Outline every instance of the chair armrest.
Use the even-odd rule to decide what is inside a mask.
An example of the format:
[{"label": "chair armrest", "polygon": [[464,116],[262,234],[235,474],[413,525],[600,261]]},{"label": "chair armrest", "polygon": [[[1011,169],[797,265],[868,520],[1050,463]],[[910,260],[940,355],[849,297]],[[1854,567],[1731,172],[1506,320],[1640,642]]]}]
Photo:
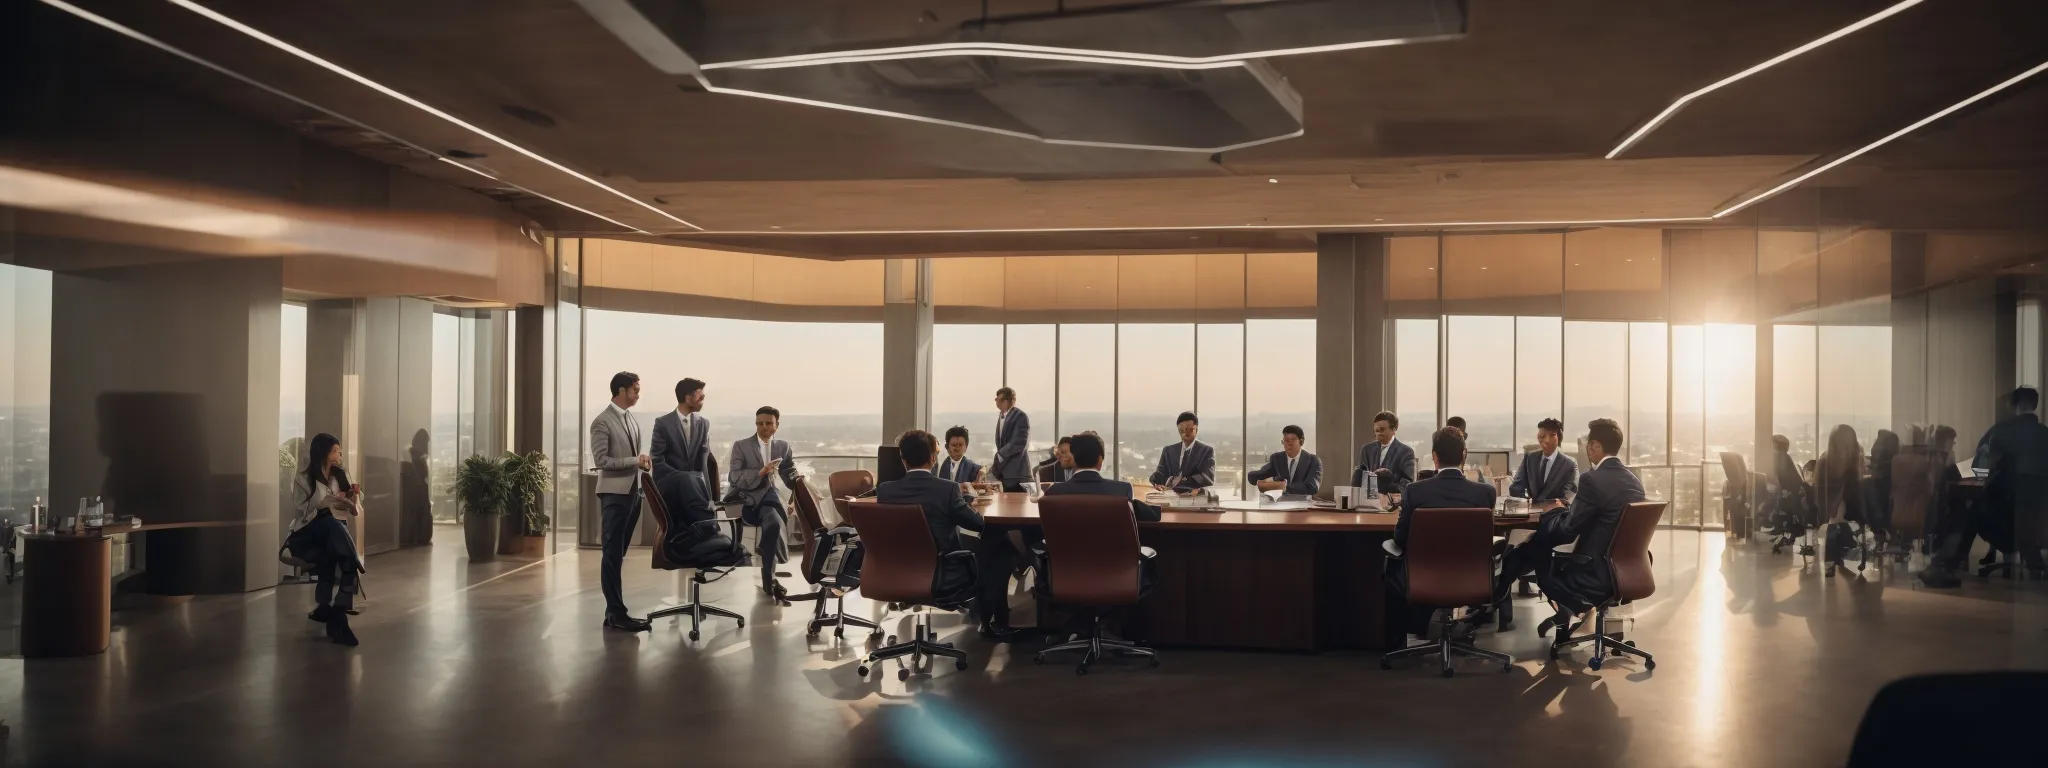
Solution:
[{"label": "chair armrest", "polygon": [[969,550],[956,550],[956,551],[945,553],[941,556],[941,561],[950,560],[962,560],[966,562],[972,571],[975,565],[976,567],[977,560],[973,551]]},{"label": "chair armrest", "polygon": [[1594,560],[1591,556],[1570,552],[1553,551],[1552,555],[1554,559],[1567,559],[1580,564],[1585,564],[1590,563]]},{"label": "chair armrest", "polygon": [[1394,543],[1392,539],[1383,540],[1381,547],[1390,557],[1397,558],[1401,558],[1405,553]]}]

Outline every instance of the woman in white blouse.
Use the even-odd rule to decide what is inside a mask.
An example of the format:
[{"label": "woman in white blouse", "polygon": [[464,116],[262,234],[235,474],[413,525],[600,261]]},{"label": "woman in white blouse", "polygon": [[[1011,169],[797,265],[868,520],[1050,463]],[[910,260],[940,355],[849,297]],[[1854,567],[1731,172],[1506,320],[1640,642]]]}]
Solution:
[{"label": "woman in white blouse", "polygon": [[337,515],[355,516],[360,510],[360,486],[352,485],[340,464],[342,452],[338,439],[324,432],[312,438],[306,468],[295,477],[291,498],[297,509],[285,544],[292,556],[311,565],[317,577],[316,607],[308,618],[325,624],[328,638],[338,644],[354,646],[359,643],[346,621],[359,587],[358,575],[363,569],[348,527]]}]

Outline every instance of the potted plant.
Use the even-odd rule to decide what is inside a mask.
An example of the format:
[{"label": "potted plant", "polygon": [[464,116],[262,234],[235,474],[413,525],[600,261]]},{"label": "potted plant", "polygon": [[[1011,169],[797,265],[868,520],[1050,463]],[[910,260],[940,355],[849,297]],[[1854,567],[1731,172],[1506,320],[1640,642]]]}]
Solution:
[{"label": "potted plant", "polygon": [[500,470],[505,482],[507,497],[498,553],[508,555],[537,556],[545,552],[545,536],[551,519],[545,514],[543,501],[550,490],[551,482],[549,462],[545,454],[535,451],[524,454],[508,453],[502,461]]},{"label": "potted plant", "polygon": [[500,461],[480,455],[473,455],[463,460],[458,466],[452,489],[459,503],[458,516],[465,530],[465,540],[470,562],[485,562],[495,560],[503,515],[508,497],[504,468]]}]

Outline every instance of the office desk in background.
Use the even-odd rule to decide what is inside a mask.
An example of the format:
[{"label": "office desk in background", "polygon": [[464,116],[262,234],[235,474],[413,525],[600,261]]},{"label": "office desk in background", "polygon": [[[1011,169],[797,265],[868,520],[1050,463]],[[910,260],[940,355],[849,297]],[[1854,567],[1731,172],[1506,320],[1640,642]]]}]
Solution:
[{"label": "office desk in background", "polygon": [[[117,526],[79,534],[24,533],[24,565],[19,646],[25,658],[92,655],[104,652],[110,644],[113,581],[111,543],[115,534],[171,534],[198,529],[241,527],[245,522],[199,521]],[[204,563],[181,562],[171,547],[157,547],[161,556],[150,556],[145,578],[152,594],[187,595],[191,592],[163,591],[189,583],[188,573]]]},{"label": "office desk in background", "polygon": [[[1134,610],[1128,625],[1132,636],[1155,645],[1298,651],[1390,648],[1400,640],[1387,634],[1383,577],[1386,555],[1380,544],[1393,534],[1396,514],[1329,511],[1237,511],[1207,512],[1167,509],[1160,521],[1140,524],[1140,540],[1157,551],[1157,581],[1151,594]],[[999,529],[1037,527],[1037,503],[1022,493],[1004,493],[978,508],[988,526]],[[1496,521],[1497,530],[1535,527],[1536,515]]]}]

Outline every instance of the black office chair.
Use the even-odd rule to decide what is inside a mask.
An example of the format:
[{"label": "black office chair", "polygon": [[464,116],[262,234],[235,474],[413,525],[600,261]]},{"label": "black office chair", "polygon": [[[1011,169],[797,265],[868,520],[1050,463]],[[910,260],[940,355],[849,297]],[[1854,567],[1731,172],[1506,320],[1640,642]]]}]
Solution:
[{"label": "black office chair", "polygon": [[[700,639],[701,622],[708,616],[735,619],[737,628],[745,628],[745,619],[740,614],[703,603],[700,588],[725,576],[746,561],[740,544],[739,519],[721,516],[695,522],[684,528],[672,523],[669,508],[650,473],[641,471],[640,481],[655,521],[655,539],[652,559],[653,567],[662,570],[692,569],[687,603],[650,612],[647,621],[686,614],[691,617],[692,623],[688,638],[693,641]],[[674,473],[671,477],[677,482],[688,482],[690,473]],[[720,528],[729,525],[730,534]]]},{"label": "black office chair", "polygon": [[[859,587],[863,554],[857,531],[850,526],[826,527],[807,481],[800,476],[791,489],[797,524],[804,537],[801,570],[806,580],[817,587],[813,592],[789,596],[790,601],[807,600],[815,601],[813,616],[807,626],[806,637],[816,638],[826,626],[833,626],[835,637],[843,637],[847,625],[879,631],[875,622],[846,614],[844,603],[846,594]],[[829,600],[836,602],[835,609],[828,613],[825,604]]]},{"label": "black office chair", "polygon": [[1856,732],[1847,768],[1887,768],[1891,766],[2003,766],[2037,764],[2041,757],[2038,741],[2029,737],[2040,724],[2040,702],[2048,699],[2048,673],[2015,671],[1929,675],[1905,678],[1886,685],[1874,696]]}]

